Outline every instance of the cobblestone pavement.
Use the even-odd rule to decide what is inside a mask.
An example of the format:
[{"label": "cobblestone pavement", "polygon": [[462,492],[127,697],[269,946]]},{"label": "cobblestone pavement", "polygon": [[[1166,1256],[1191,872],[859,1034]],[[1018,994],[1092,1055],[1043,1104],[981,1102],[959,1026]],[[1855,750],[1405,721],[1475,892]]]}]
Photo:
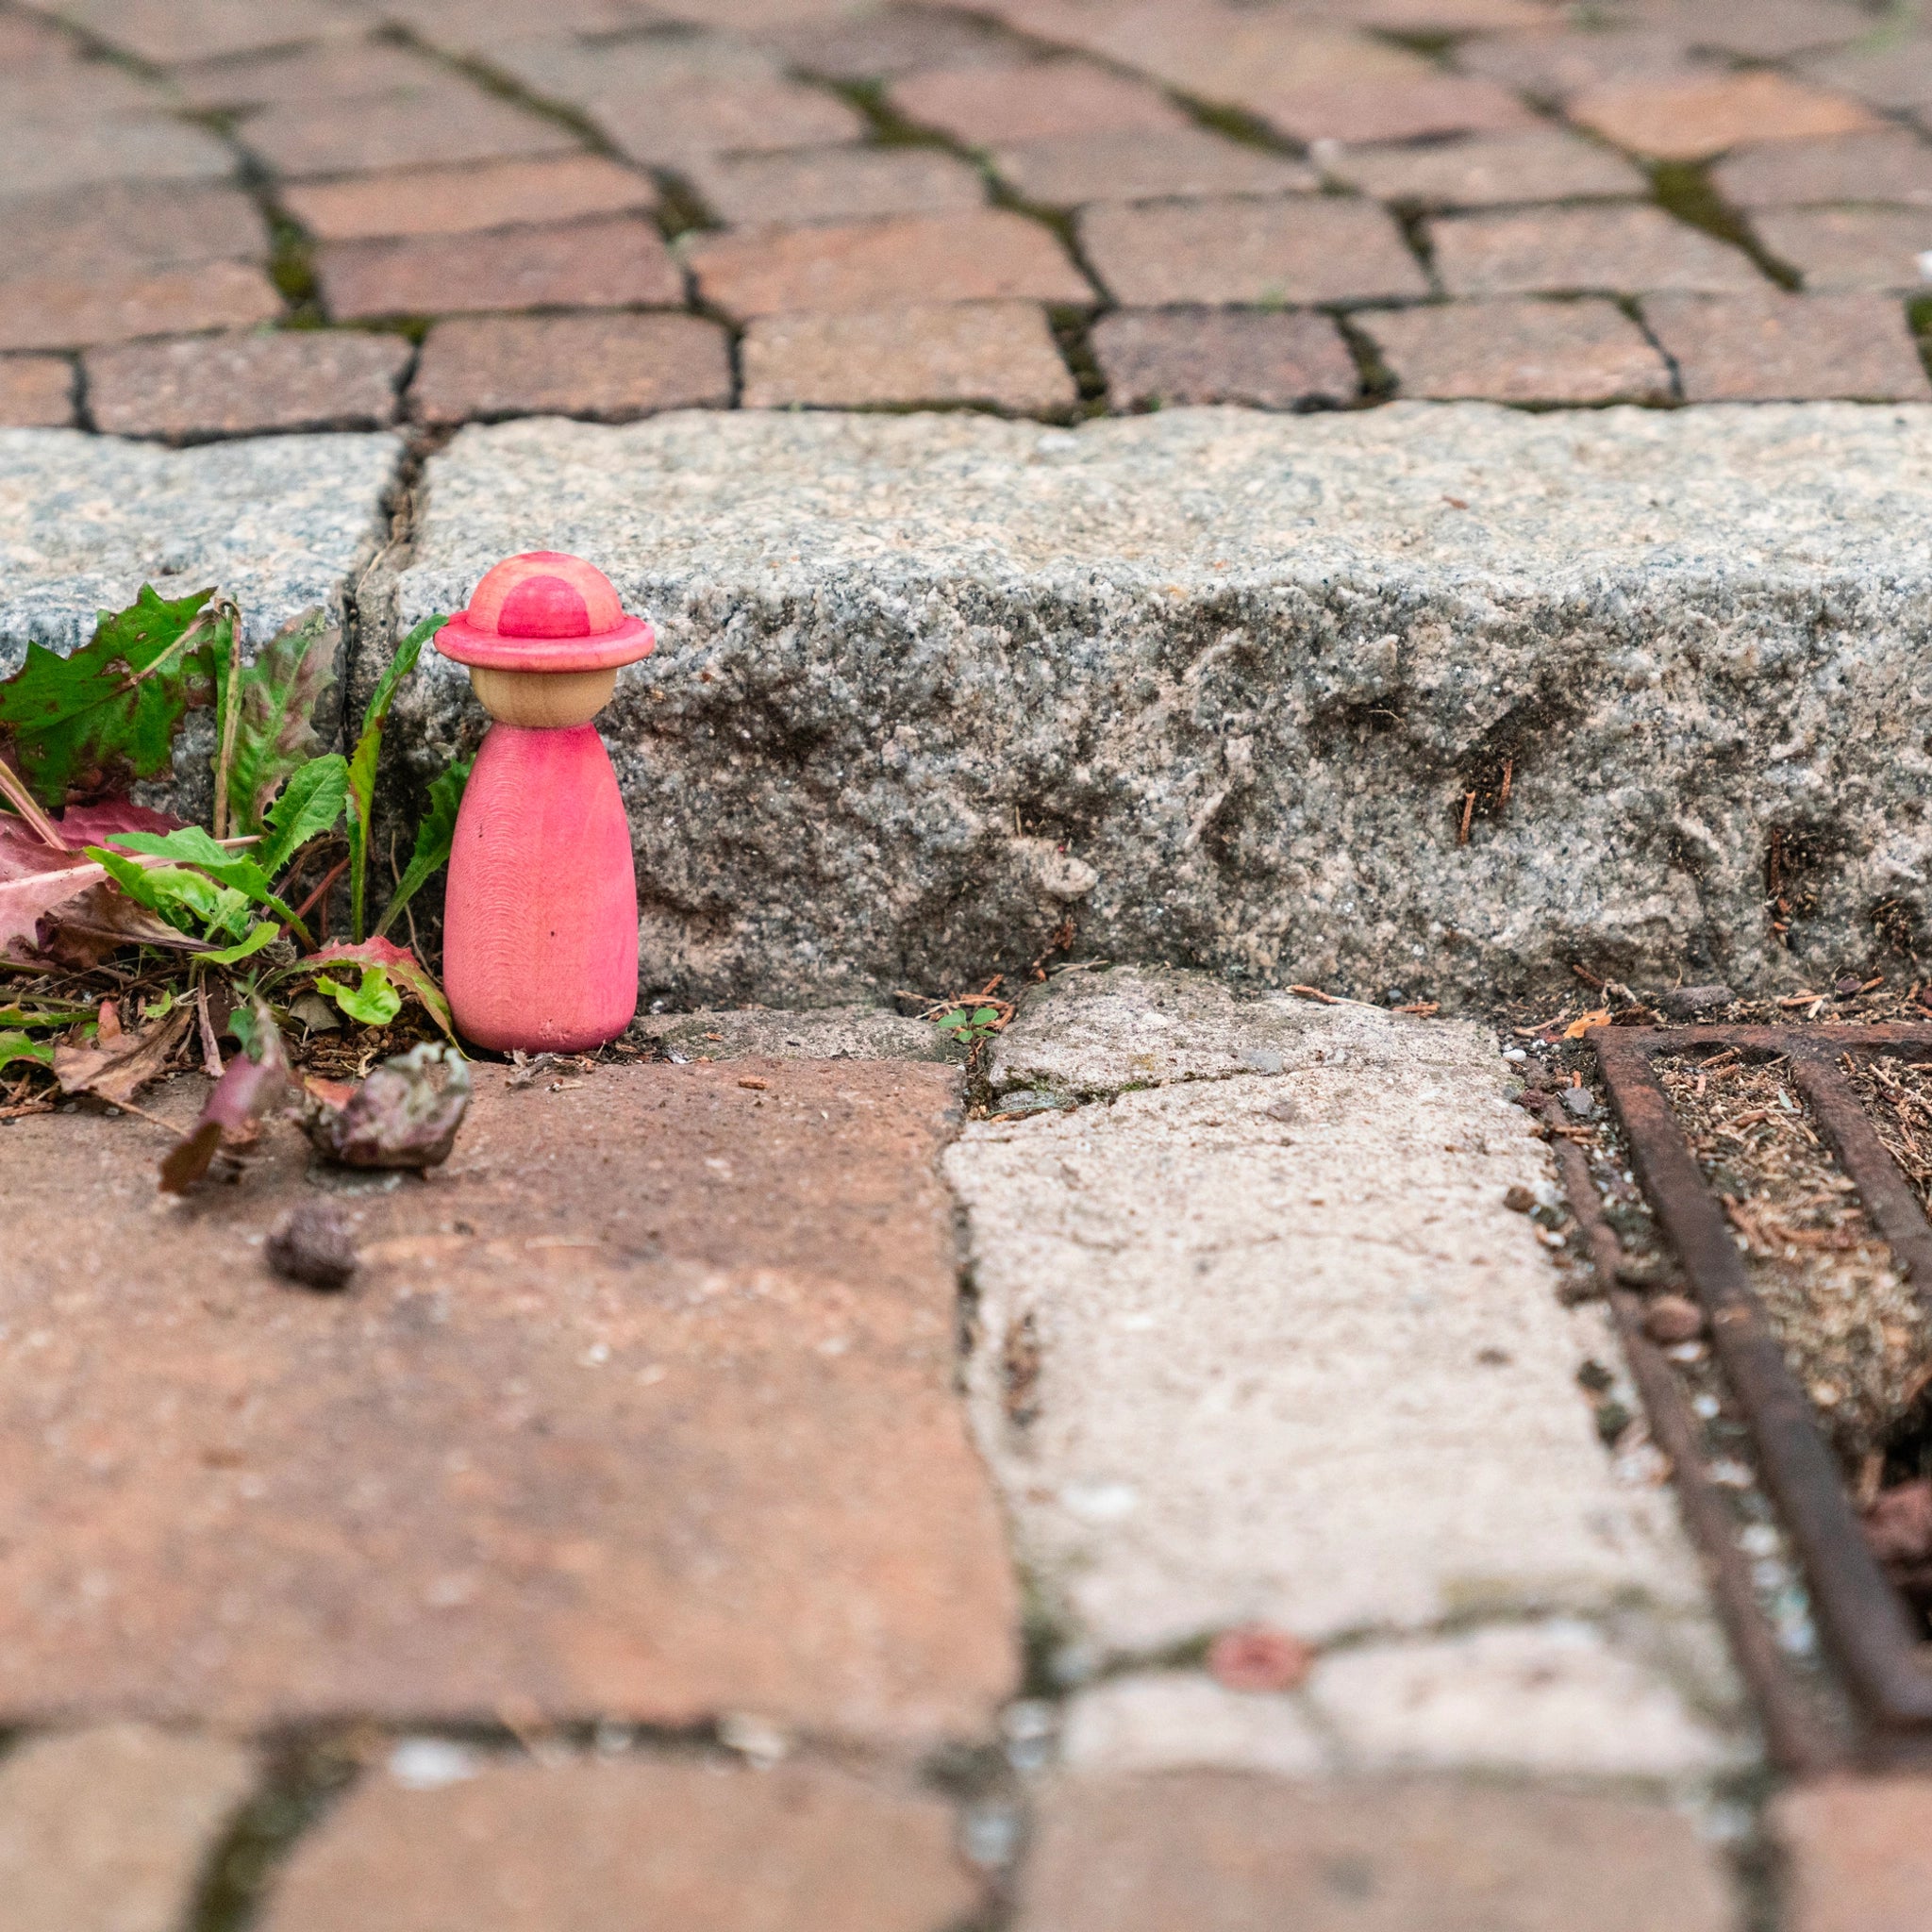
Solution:
[{"label": "cobblestone pavement", "polygon": [[[617,1060],[514,1086],[490,1066],[453,1161],[423,1181],[317,1171],[293,1126],[273,1125],[238,1179],[184,1203],[156,1197],[152,1122],[75,1108],[0,1123],[0,1924],[14,1932],[530,1932],[658,1924],[729,1932],[1907,1932],[1932,1882],[1932,1780],[1836,1778],[1774,1791],[1654,1452],[1603,1441],[1601,1404],[1630,1396],[1604,1318],[1562,1304],[1548,1231],[1511,1206],[1552,1188],[1486,1028],[1278,995],[1238,1001],[1208,976],[1115,970],[1051,981],[973,1074],[925,1024],[858,1009],[670,1015],[641,1021]],[[353,1222],[362,1268],[342,1296],[292,1290],[261,1265],[265,1233],[325,1187]],[[199,1105],[192,1077],[152,1098],[163,1122]]]},{"label": "cobblestone pavement", "polygon": [[1408,395],[1546,404],[1833,398],[1924,401],[1923,260],[1932,246],[1932,41],[1906,4],[1870,12],[1834,0],[992,0],[956,7],[789,0],[14,0],[0,9],[0,103],[13,135],[0,168],[0,422],[186,440],[301,427],[439,426],[541,411],[618,420],[671,408],[980,404],[1042,417],[1209,400],[1304,408]]}]

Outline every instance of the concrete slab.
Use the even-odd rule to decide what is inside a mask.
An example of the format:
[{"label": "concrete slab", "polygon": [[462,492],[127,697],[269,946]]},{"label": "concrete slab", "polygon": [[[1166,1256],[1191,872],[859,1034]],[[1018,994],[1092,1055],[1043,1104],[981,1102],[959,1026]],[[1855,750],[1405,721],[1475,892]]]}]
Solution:
[{"label": "concrete slab", "polygon": [[[912,987],[941,993],[1031,959],[1071,914],[1089,955],[1205,965],[1245,981],[1469,998],[1567,974],[1574,957],[1624,979],[1686,975],[1779,988],[1871,952],[1878,908],[1918,918],[1932,854],[1932,760],[1912,725],[1932,691],[1920,643],[1932,606],[1932,408],[1820,405],[1529,416],[1484,405],[1412,405],[1309,418],[1188,408],[1064,430],[963,416],[673,415],[621,428],[542,421],[466,429],[427,465],[418,549],[400,581],[399,621],[457,605],[498,556],[543,542],[591,555],[658,622],[658,656],[625,674],[605,724],[637,826],[649,987],[693,1004],[831,1002]],[[426,772],[473,715],[456,680],[422,691],[407,725]],[[1761,882],[1772,832],[1801,860],[1789,948],[1772,932]]]}]

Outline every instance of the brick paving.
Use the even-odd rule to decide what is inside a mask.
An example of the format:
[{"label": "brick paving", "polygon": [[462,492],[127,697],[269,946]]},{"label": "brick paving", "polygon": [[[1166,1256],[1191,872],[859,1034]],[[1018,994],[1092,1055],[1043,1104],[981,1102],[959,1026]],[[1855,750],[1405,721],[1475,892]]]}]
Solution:
[{"label": "brick paving", "polygon": [[[1141,408],[1155,392],[1287,408],[1444,392],[1416,345],[1474,341],[1486,300],[1559,294],[1610,295],[1655,339],[1645,304],[1700,295],[1876,294],[1874,307],[1822,308],[1767,337],[1757,373],[1736,330],[1702,357],[1726,373],[1636,388],[1652,406],[1755,395],[1915,395],[1897,355],[1932,242],[1932,28],[1867,15],[1843,0],[1635,0],[1582,21],[1549,1],[1172,7],[1150,0],[1002,0],[977,10],[869,0],[695,0],[666,9],[633,0],[9,0],[0,10],[0,108],[24,127],[0,168],[0,351],[68,354],[208,331],[372,325],[418,337],[440,316],[699,309],[741,334],[753,321],[1019,300],[1051,311],[1076,413]],[[1391,388],[1360,334],[1357,382],[1257,382],[1242,314],[1429,311],[1386,325],[1419,374]],[[1449,387],[1506,403],[1625,395],[1626,381],[1580,372],[1575,315],[1555,307],[1514,313],[1551,333],[1457,363]],[[691,372],[669,367],[656,383],[542,380],[476,390],[475,416],[552,409],[594,416],[685,406]],[[1113,309],[1224,312],[1178,381],[1153,384],[1118,348],[1141,325],[1106,327]],[[163,407],[114,416],[122,431],[160,437],[264,432],[313,415],[258,383],[180,429]],[[886,372],[819,355],[811,404],[893,407],[932,335]],[[1066,387],[1036,374],[1037,328],[1008,334],[1024,370],[971,384],[977,407],[1058,417]],[[62,415],[49,371],[8,369],[0,417],[26,426]],[[794,384],[745,388],[736,343],[728,394],[700,383],[706,406],[795,407]],[[449,386],[405,401],[405,421],[449,424],[467,407]],[[760,335],[827,341],[827,325],[792,319]]]}]

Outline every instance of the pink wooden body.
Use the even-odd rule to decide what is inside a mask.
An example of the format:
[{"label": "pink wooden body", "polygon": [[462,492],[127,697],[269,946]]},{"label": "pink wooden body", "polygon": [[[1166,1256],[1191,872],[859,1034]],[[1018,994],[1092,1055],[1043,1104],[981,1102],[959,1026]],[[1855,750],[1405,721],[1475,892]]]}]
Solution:
[{"label": "pink wooden body", "polygon": [[463,797],[447,873],[444,985],[459,1032],[480,1046],[500,1051],[554,1052],[590,1049],[620,1035],[634,1016],[638,993],[639,939],[634,863],[627,822],[610,761],[592,725],[534,730],[497,722],[485,738]]}]

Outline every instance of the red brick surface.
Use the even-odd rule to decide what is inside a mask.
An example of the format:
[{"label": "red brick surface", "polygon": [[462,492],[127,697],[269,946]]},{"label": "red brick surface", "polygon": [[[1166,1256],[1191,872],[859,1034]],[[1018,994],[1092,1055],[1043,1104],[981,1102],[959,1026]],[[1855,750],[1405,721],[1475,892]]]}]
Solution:
[{"label": "red brick surface", "polygon": [[1359,386],[1356,363],[1334,323],[1321,316],[1210,309],[1128,310],[1107,315],[1094,326],[1092,342],[1114,408],[1235,402],[1277,409],[1342,404],[1354,398]]},{"label": "red brick surface", "polygon": [[1882,290],[1917,292],[1926,286],[1919,258],[1932,247],[1932,207],[1916,208],[1852,208],[1767,209],[1757,213],[1753,225],[1761,242],[1773,256],[1797,269],[1807,291]]},{"label": "red brick surface", "polygon": [[379,42],[337,42],[236,59],[213,61],[175,70],[169,83],[186,104],[200,108],[244,110],[271,104],[297,107],[326,101],[358,101],[390,94],[414,98],[439,89],[475,99],[474,87],[447,66],[408,49]]},{"label": "red brick surface", "polygon": [[441,235],[328,245],[319,252],[319,275],[325,301],[337,319],[562,307],[679,304],[683,297],[683,280],[657,228],[642,219],[615,217],[563,225],[496,230],[484,235]]},{"label": "red brick surface", "polygon": [[1011,189],[1030,202],[1051,207],[1163,198],[1196,198],[1233,194],[1274,194],[1317,189],[1320,179],[1308,164],[1194,128],[1158,133],[1082,135],[1000,146],[991,156],[995,171]]},{"label": "red brick surface", "polygon": [[1299,1932],[1735,1932],[1720,1859],[1687,1819],[1659,1805],[1475,1786],[1372,1781],[1299,1785],[1269,1778],[1200,1773],[1139,1778],[1063,1778],[1044,1798],[1023,1886],[1017,1932],[1253,1932],[1281,1926]]},{"label": "red brick surface", "polygon": [[268,334],[221,335],[93,350],[84,359],[89,411],[98,428],[114,434],[190,439],[259,432],[380,427],[395,420],[399,381],[411,358],[410,344],[401,337],[348,331],[299,331]]},{"label": "red brick surface", "polygon": [[261,260],[268,255],[268,235],[257,208],[245,194],[225,183],[111,182],[0,203],[0,277],[88,279],[180,268],[221,259]]},{"label": "red brick surface", "polygon": [[235,174],[235,157],[226,145],[203,129],[155,114],[115,114],[104,119],[64,114],[37,123],[30,142],[16,143],[8,153],[7,184],[9,196],[47,192],[117,180],[177,181],[224,179]]},{"label": "red brick surface", "polygon": [[409,94],[393,94],[347,106],[329,101],[281,107],[248,117],[239,137],[265,165],[288,176],[325,175],[434,164],[451,165],[576,151],[582,144],[567,128],[474,88],[458,91],[441,85]]},{"label": "red brick surface", "polygon": [[1458,66],[1544,100],[1562,101],[1610,82],[1674,80],[1711,76],[1717,70],[1692,55],[1681,34],[1667,28],[1610,25],[1575,30],[1550,29],[1474,40],[1457,48],[1454,58]]},{"label": "red brick surface", "polygon": [[1359,320],[1406,395],[1438,399],[1474,398],[1522,404],[1593,404],[1614,401],[1662,402],[1673,396],[1669,367],[1636,325],[1607,300],[1558,303],[1504,300],[1364,314]]},{"label": "red brick surface", "polygon": [[1907,1777],[1862,1779],[1844,1777],[1790,1790],[1774,1797],[1766,1814],[1771,1834],[1786,1859],[1786,1932],[1922,1932],[1932,1890],[1932,1780]]},{"label": "red brick surface", "polygon": [[700,239],[686,256],[704,299],[741,318],[805,309],[826,311],[871,309],[935,300],[956,301],[1021,298],[1073,304],[1091,302],[1092,291],[1046,229],[1009,211],[988,211]]},{"label": "red brick surface", "polygon": [[1874,126],[1871,113],[1851,98],[1802,86],[1775,74],[1756,73],[1674,81],[1614,83],[1588,92],[1569,103],[1570,117],[1618,145],[1657,158],[1698,160],[1748,142],[1838,135]]},{"label": "red brick surface", "polygon": [[[359,1712],[391,1721],[488,1720],[497,1709],[689,1724],[738,1709],[813,1731],[908,1741],[983,1734],[1015,1681],[1018,1607],[996,1509],[953,1392],[956,1288],[949,1204],[935,1169],[959,1099],[953,1070],[899,1063],[740,1062],[602,1069],[578,1084],[513,1092],[486,1066],[455,1158],[427,1185],[345,1194],[363,1266],[347,1296],[314,1296],[268,1274],[259,1242],[294,1202],[316,1198],[299,1130],[275,1126],[242,1181],[157,1210],[152,1125],[89,1115],[30,1117],[1,1129],[0,1211],[17,1264],[0,1278],[0,1712],[7,1720],[123,1710],[229,1724]],[[163,1117],[190,1120],[206,1086],[192,1079],[148,1100]]]},{"label": "red brick surface", "polygon": [[929,69],[954,69],[975,64],[1008,67],[1025,63],[1031,54],[970,16],[917,8],[877,13],[832,14],[771,32],[769,43],[797,68],[843,80],[877,79]]},{"label": "red brick surface", "polygon": [[64,427],[73,422],[75,376],[72,365],[63,358],[49,356],[0,356],[0,427]]},{"label": "red brick surface", "polygon": [[702,158],[686,163],[681,172],[713,214],[730,225],[796,225],[965,210],[985,205],[985,185],[975,169],[951,155],[915,147],[872,148],[842,146],[779,154]]},{"label": "red brick surface", "polygon": [[1323,160],[1330,177],[1376,199],[1428,208],[1467,208],[1521,203],[1531,195],[1545,201],[1641,195],[1647,186],[1643,174],[1632,163],[1596,144],[1555,130],[1540,130],[1441,143],[1344,148]]},{"label": "red brick surface", "polygon": [[979,67],[910,75],[891,84],[889,101],[907,120],[943,131],[966,145],[978,146],[1101,134],[1160,134],[1189,129],[1191,120],[1155,89],[1080,61],[1055,61],[1008,70]]},{"label": "red brick surface", "polygon": [[565,155],[466,167],[411,170],[337,181],[291,184],[280,192],[284,208],[313,235],[324,242],[474,232],[496,227],[566,222],[588,216],[651,209],[658,191],[648,177],[601,156]]},{"label": "red brick surface", "polygon": [[1040,307],[1021,301],[920,305],[880,311],[778,315],[753,321],[742,342],[745,407],[863,406],[977,403],[1034,415],[1071,408],[1078,395]]},{"label": "red brick surface", "polygon": [[599,128],[623,153],[642,163],[671,166],[692,155],[799,148],[856,140],[865,129],[858,110],[827,92],[777,79],[700,78],[653,91],[611,95],[592,102],[588,112]]},{"label": "red brick surface", "polygon": [[158,65],[216,58],[353,33],[358,24],[352,15],[321,0],[68,0],[60,10],[69,18],[120,50]]},{"label": "red brick surface", "polygon": [[1080,235],[1087,258],[1115,299],[1127,306],[1185,303],[1307,304],[1425,295],[1428,283],[1390,217],[1372,206],[1326,197],[1306,196],[1277,199],[1235,199],[1091,208],[1081,219]]},{"label": "red brick surface", "polygon": [[259,269],[227,261],[189,269],[78,278],[26,279],[0,284],[0,349],[75,347],[127,341],[148,336],[225,327],[246,327],[276,317],[282,308],[279,296]]},{"label": "red brick surface", "polygon": [[1646,205],[1602,205],[1447,217],[1430,224],[1437,273],[1451,294],[1486,295],[1601,290],[1624,292],[1675,289],[1705,292],[1754,292],[1766,282],[1744,254]]},{"label": "red brick surface", "polygon": [[501,1763],[442,1790],[410,1790],[374,1772],[295,1853],[270,1903],[263,1932],[607,1932],[660,1927],[673,1932],[946,1932],[978,1914],[984,1893],[953,1849],[951,1811],[933,1795],[890,1788],[829,1769],[792,1765],[760,1773],[693,1760],[626,1759],[554,1764]]},{"label": "red brick surface", "polygon": [[1684,399],[1694,402],[1835,399],[1932,401],[1924,365],[1900,302],[1871,292],[1792,296],[1770,288],[1755,294],[1721,297],[1655,296],[1643,303],[1644,319],[1679,367]]},{"label": "red brick surface", "polygon": [[605,314],[458,318],[437,324],[425,342],[409,393],[410,414],[426,423],[444,424],[524,414],[558,413],[608,421],[630,420],[660,409],[728,405],[732,394],[730,354],[724,332],[715,324],[687,314]]},{"label": "red brick surface", "polygon": [[1347,142],[1389,142],[1532,127],[1536,120],[1515,96],[1493,82],[1474,76],[1430,73],[1409,80],[1360,82],[1325,87],[1288,88],[1268,94],[1261,110],[1265,119],[1295,141],[1333,140]]}]

